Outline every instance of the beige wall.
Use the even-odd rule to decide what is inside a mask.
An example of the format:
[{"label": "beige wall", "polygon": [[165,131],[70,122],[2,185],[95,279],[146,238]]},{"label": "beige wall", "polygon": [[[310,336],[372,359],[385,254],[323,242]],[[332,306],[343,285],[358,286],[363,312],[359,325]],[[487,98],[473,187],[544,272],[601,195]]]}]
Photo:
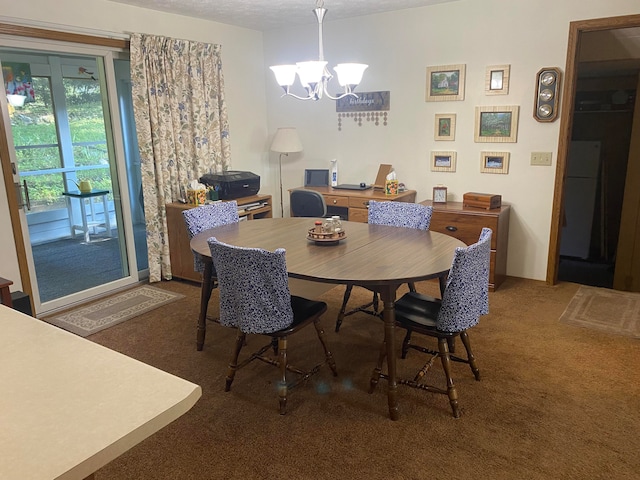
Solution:
[{"label": "beige wall", "polygon": [[[540,67],[553,66],[565,67],[569,21],[640,13],[638,0],[609,0],[605,2],[586,2],[582,0],[559,0],[550,9],[547,2],[525,0],[464,0],[416,9],[332,22],[330,4],[325,25],[325,55],[330,65],[351,60],[369,63],[360,91],[391,91],[391,107],[388,126],[375,126],[365,121],[361,127],[347,120],[339,133],[334,103],[328,100],[312,103],[283,98],[266,65],[317,58],[317,33],[315,25],[267,32],[263,35],[259,32],[97,0],[32,0],[27,8],[22,4],[0,0],[0,10],[4,16],[116,32],[145,32],[222,44],[228,106],[230,114],[233,168],[261,174],[262,193],[278,194],[277,155],[268,152],[270,138],[279,126],[298,126],[305,150],[283,162],[284,189],[301,185],[304,167],[328,167],[330,158],[338,158],[340,182],[373,182],[379,163],[393,163],[401,181],[418,192],[418,200],[430,198],[433,185],[446,184],[451,200],[461,200],[464,191],[478,191],[502,194],[504,202],[512,205],[508,267],[508,275],[544,280],[546,269],[559,123],[537,123],[532,117],[535,76]],[[520,109],[518,142],[507,144],[478,144],[473,141],[475,105],[519,105]],[[424,102],[427,65],[466,64],[466,100],[459,102]],[[485,67],[498,64],[511,64],[510,95],[486,96],[484,92]],[[480,151],[510,151],[511,161],[508,175],[480,174]],[[433,141],[434,114],[454,112],[458,116],[455,142]],[[458,163],[457,173],[435,173],[428,170],[431,150],[456,150]],[[529,166],[531,151],[553,151],[553,167]],[[0,222],[7,226],[8,216],[4,200],[0,206]],[[0,236],[0,247],[4,249],[8,240]]]},{"label": "beige wall", "polygon": [[[401,182],[418,191],[418,200],[431,199],[433,185],[447,185],[450,200],[461,201],[463,193],[471,191],[501,194],[504,202],[512,205],[507,275],[545,280],[559,130],[559,121],[538,124],[532,115],[536,73],[543,67],[556,66],[565,69],[569,23],[574,20],[640,13],[640,4],[635,0],[610,0],[606,2],[585,2],[581,0],[561,0],[549,7],[546,2],[526,0],[461,0],[434,6],[332,22],[330,4],[324,29],[325,57],[330,66],[350,60],[370,64],[359,91],[391,91],[391,104],[388,127],[364,122],[360,128],[352,120],[344,121],[342,131],[338,131],[334,102],[328,100],[312,103],[279,97],[279,88],[267,72],[267,101],[270,135],[280,126],[297,126],[300,132],[305,152],[294,156],[284,166],[285,189],[301,184],[301,170],[307,167],[328,168],[330,159],[338,158],[339,180],[344,183],[373,182],[379,163],[393,163]],[[474,142],[475,106],[518,105],[520,109],[517,143],[491,144]],[[267,65],[314,58],[317,54],[316,30],[310,27],[265,33],[265,61]],[[466,64],[466,92],[464,101],[442,102],[425,102],[426,66]],[[509,95],[485,96],[485,72],[488,65],[511,64]],[[511,157],[508,175],[480,174],[480,155],[481,151],[507,151]],[[454,142],[433,141],[435,113],[454,113],[458,116]],[[432,150],[457,151],[457,173],[430,172],[430,154]],[[530,156],[533,151],[553,152],[553,166],[530,166]]]}]

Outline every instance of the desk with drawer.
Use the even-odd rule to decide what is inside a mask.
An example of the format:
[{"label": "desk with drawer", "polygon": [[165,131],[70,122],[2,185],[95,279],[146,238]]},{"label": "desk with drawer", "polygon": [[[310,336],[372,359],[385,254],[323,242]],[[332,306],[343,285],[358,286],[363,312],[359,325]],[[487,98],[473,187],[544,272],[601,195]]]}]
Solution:
[{"label": "desk with drawer", "polygon": [[416,190],[408,190],[400,192],[396,195],[387,195],[381,190],[376,190],[372,188],[365,190],[358,190],[336,189],[329,187],[303,187],[310,190],[314,190],[322,194],[325,200],[328,215],[339,215],[346,220],[365,223],[368,221],[368,205],[370,200],[383,201],[415,202]]},{"label": "desk with drawer", "polygon": [[490,291],[495,291],[504,280],[506,276],[510,205],[503,205],[499,208],[489,210],[463,206],[462,202],[448,202],[444,204],[433,204],[431,200],[421,201],[420,204],[434,206],[433,214],[430,226],[430,230],[450,235],[461,240],[468,245],[477,242],[483,227],[491,228],[493,232],[491,244],[491,259],[489,285]]}]

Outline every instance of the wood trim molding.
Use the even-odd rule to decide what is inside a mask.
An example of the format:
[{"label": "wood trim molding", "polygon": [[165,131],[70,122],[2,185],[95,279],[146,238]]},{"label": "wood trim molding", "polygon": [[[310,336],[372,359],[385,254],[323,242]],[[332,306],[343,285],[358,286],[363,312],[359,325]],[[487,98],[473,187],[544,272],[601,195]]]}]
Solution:
[{"label": "wood trim molding", "polygon": [[30,38],[36,38],[48,40],[53,40],[66,42],[109,47],[113,48],[128,49],[130,41],[126,40],[67,32],[18,25],[5,23],[0,23],[0,34],[25,37]]},{"label": "wood trim molding", "polygon": [[578,58],[581,33],[632,27],[640,27],[640,15],[629,15],[624,16],[575,21],[570,23],[568,39],[567,58],[564,79],[557,160],[551,222],[546,283],[553,286],[557,283],[560,246],[560,237],[562,228],[564,192],[567,158],[572,132],[574,110],[573,105],[575,97],[577,78]]}]

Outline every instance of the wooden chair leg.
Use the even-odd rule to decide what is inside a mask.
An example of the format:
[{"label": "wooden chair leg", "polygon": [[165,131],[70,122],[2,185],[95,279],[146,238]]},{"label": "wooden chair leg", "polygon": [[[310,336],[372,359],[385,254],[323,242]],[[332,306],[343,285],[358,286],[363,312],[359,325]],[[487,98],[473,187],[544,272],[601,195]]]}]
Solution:
[{"label": "wooden chair leg", "polygon": [[466,330],[460,333],[461,340],[466,350],[467,354],[468,362],[476,380],[479,381],[480,379],[480,374],[475,357],[474,356],[471,349],[469,337]]},{"label": "wooden chair leg", "polygon": [[278,337],[278,363],[279,365],[281,378],[278,384],[278,390],[280,409],[280,415],[286,414],[287,394],[287,381],[286,377],[287,365],[287,336]]},{"label": "wooden chair leg", "polygon": [[410,342],[412,333],[411,329],[407,328],[406,334],[403,340],[402,344],[401,357],[402,359],[406,359],[410,346]]},{"label": "wooden chair leg", "polygon": [[245,334],[238,328],[234,348],[230,362],[228,368],[228,372],[227,376],[226,381],[225,391],[230,391],[231,385],[234,379],[238,364],[238,360],[240,352],[245,342]]},{"label": "wooden chair leg", "polygon": [[373,305],[373,310],[376,314],[378,312],[379,302],[379,297],[377,292],[374,292],[373,294],[372,307]]},{"label": "wooden chair leg", "polygon": [[336,364],[332,354],[327,345],[325,339],[325,334],[320,324],[319,319],[314,320],[314,326],[316,330],[319,339],[322,345],[325,355],[326,361],[331,369],[334,377],[338,375]]},{"label": "wooden chair leg", "polygon": [[213,281],[212,277],[213,271],[213,266],[211,261],[209,261],[204,263],[204,270],[202,274],[201,300],[200,305],[200,312],[198,320],[197,333],[197,350],[200,351],[203,349],[206,332],[206,323],[208,306],[213,288]]},{"label": "wooden chair leg", "polygon": [[343,321],[345,316],[346,307],[352,291],[353,285],[347,285],[343,298],[343,302],[336,321],[335,332],[338,332]]},{"label": "wooden chair leg", "polygon": [[459,418],[460,416],[457,391],[451,375],[451,363],[449,349],[448,351],[447,339],[439,337],[438,342],[439,351],[442,364],[446,379],[447,391],[454,418]]},{"label": "wooden chair leg", "polygon": [[373,393],[379,381],[382,372],[382,368],[384,361],[386,357],[386,342],[383,341],[380,350],[378,362],[372,373],[370,381],[370,385],[369,392],[371,394]]},{"label": "wooden chair leg", "polygon": [[448,348],[450,353],[455,353],[456,349],[455,342],[455,337],[449,337],[447,338],[447,342]]}]

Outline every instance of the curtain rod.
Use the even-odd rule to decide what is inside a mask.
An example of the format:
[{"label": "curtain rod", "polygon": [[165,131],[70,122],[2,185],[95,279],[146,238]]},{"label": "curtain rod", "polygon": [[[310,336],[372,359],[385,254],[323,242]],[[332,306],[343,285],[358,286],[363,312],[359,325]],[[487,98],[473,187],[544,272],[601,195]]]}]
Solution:
[{"label": "curtain rod", "polygon": [[0,34],[3,34],[46,39],[113,47],[116,48],[129,48],[129,35],[125,34],[95,30],[43,22],[28,22],[22,19],[0,16]]}]

